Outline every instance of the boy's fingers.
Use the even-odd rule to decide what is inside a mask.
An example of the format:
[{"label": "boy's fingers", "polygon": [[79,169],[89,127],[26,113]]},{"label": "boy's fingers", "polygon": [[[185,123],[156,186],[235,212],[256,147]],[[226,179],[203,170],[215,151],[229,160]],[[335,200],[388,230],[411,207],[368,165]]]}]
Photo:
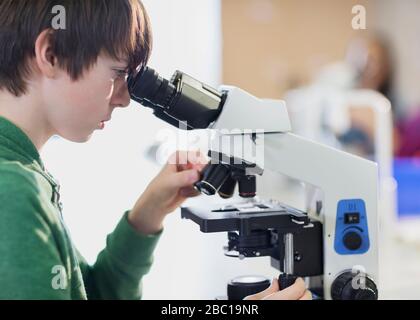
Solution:
[{"label": "boy's fingers", "polygon": [[167,162],[169,168],[174,169],[172,168],[177,168],[177,171],[181,171],[190,169],[194,168],[200,171],[207,165],[208,161],[206,157],[202,153],[198,151],[177,151],[170,156]]},{"label": "boy's fingers", "polygon": [[177,171],[183,171],[193,169],[193,165],[190,163],[186,163],[188,164],[183,164],[177,165]]},{"label": "boy's fingers", "polygon": [[195,163],[197,164],[193,164],[193,168],[194,168],[201,172],[207,165],[209,163]]},{"label": "boy's fingers", "polygon": [[180,192],[179,192],[182,197],[195,197],[200,195],[200,192],[195,189],[196,188],[190,187],[184,187],[180,189]]},{"label": "boy's fingers", "polygon": [[299,300],[312,300],[312,293],[308,290],[306,290],[304,294]]},{"label": "boy's fingers", "polygon": [[165,166],[163,170],[173,172],[182,171],[186,170],[191,169],[188,165],[187,156],[187,152],[185,151],[177,151],[170,155]]},{"label": "boy's fingers", "polygon": [[177,171],[182,171],[192,169],[194,169],[200,172],[205,168],[207,164],[193,163],[189,162],[186,164],[177,165]]},{"label": "boy's fingers", "polygon": [[298,300],[305,294],[305,290],[306,290],[305,284],[302,278],[298,278],[295,283],[291,286],[280,291],[273,293],[270,295],[264,298],[264,300]]},{"label": "boy's fingers", "polygon": [[198,171],[194,169],[189,169],[191,170],[187,170],[171,174],[170,175],[170,186],[174,188],[179,188],[190,187],[196,182],[199,180],[199,175]]},{"label": "boy's fingers", "polygon": [[276,292],[279,290],[278,281],[275,277],[272,281],[271,286],[266,289],[256,294],[245,297],[244,300],[260,300],[267,296]]}]

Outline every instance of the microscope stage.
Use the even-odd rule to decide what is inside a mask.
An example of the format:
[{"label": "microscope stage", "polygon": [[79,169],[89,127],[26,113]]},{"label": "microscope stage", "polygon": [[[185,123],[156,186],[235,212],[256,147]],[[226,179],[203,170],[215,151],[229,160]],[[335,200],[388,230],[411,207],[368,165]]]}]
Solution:
[{"label": "microscope stage", "polygon": [[293,229],[297,226],[305,225],[309,223],[309,219],[306,213],[273,200],[265,201],[256,201],[251,201],[220,205],[216,204],[211,206],[207,205],[205,206],[185,207],[181,208],[181,214],[182,218],[190,219],[198,224],[202,232],[215,232],[232,231],[255,229],[253,230],[272,228],[289,229]]}]

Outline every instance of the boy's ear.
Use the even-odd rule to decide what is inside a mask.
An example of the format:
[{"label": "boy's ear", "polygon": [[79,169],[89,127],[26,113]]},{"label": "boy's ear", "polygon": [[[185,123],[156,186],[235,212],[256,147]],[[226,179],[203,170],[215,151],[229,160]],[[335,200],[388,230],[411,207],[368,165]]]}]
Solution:
[{"label": "boy's ear", "polygon": [[36,64],[42,74],[49,78],[54,78],[57,72],[58,67],[57,63],[57,59],[53,52],[50,40],[51,40],[51,36],[53,31],[48,28],[40,33],[35,43],[35,56]]}]

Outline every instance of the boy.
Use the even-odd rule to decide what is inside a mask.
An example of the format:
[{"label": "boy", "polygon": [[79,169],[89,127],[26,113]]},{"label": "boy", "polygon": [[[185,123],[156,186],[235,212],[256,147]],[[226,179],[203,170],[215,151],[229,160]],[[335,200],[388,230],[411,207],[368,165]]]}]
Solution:
[{"label": "boy", "polygon": [[[165,216],[176,209],[186,198],[197,195],[192,186],[198,180],[203,161],[199,157],[183,152],[176,153],[139,198],[134,207],[125,213],[113,233],[108,236],[106,246],[93,266],[89,266],[73,246],[61,218],[61,204],[59,198],[59,186],[43,165],[39,152],[50,137],[56,135],[75,142],[87,142],[95,129],[103,129],[114,108],[128,106],[130,99],[126,83],[127,74],[148,61],[152,40],[149,21],[142,3],[136,0],[69,0],[65,1],[39,0],[1,0],[0,5],[0,299],[139,299],[141,295],[141,280],[151,267],[153,251],[163,229],[162,224]],[[295,285],[280,292],[276,283],[263,293],[250,297],[251,299],[272,298],[300,299],[310,297],[304,286],[300,278]],[[65,29],[53,28],[54,8],[60,4],[65,10]]]}]

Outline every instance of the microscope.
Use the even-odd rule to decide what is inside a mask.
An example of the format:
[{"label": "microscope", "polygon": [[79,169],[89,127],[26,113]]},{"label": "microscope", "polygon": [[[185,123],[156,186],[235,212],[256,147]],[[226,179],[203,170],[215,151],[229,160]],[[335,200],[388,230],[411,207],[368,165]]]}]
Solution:
[{"label": "microscope", "polygon": [[[208,155],[210,160],[195,188],[205,195],[219,195],[222,199],[220,204],[211,205],[206,203],[199,206],[181,208],[181,216],[196,223],[204,233],[226,232],[228,237],[225,255],[246,258],[268,256],[271,260],[271,266],[281,271],[278,279],[280,290],[293,284],[297,277],[303,277],[314,296],[324,299],[349,300],[367,300],[378,299],[378,211],[378,171],[375,163],[301,137],[291,133],[291,127],[285,103],[278,100],[260,99],[236,87],[222,86],[217,90],[177,70],[169,81],[149,67],[143,66],[130,75],[127,81],[131,98],[144,106],[151,108],[157,117],[176,127],[188,130],[209,129],[215,133]],[[306,211],[299,210],[273,199],[260,199],[257,195],[257,176],[263,175],[265,170],[288,176],[318,190],[307,204]],[[256,277],[239,277],[228,284],[228,299],[236,300],[260,291],[269,286],[269,281]],[[237,189],[242,200],[233,203],[228,201]]]}]

